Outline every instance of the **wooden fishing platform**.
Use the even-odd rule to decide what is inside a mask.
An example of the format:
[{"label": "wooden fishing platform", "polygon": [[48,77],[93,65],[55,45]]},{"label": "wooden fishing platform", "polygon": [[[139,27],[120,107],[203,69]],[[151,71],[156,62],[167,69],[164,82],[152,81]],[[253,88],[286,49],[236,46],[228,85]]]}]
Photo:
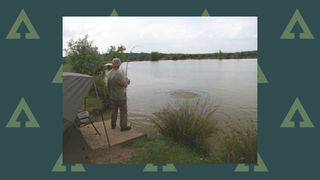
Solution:
[{"label": "wooden fishing platform", "polygon": [[[92,150],[103,149],[109,148],[103,124],[103,122],[94,122],[94,124],[97,129],[100,133],[100,135],[95,131],[94,127],[90,124],[80,128],[80,132],[81,132],[85,140]],[[117,122],[117,127],[114,129],[111,128],[110,120],[106,120],[105,123],[111,147],[117,145],[127,143],[143,137],[146,135],[133,127],[131,128],[133,129],[126,131],[120,131],[119,119]]]}]

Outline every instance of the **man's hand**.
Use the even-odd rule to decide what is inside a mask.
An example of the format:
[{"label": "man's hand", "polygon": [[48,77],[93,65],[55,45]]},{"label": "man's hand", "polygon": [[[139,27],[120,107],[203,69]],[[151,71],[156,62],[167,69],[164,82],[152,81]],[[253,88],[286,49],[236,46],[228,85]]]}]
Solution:
[{"label": "man's hand", "polygon": [[129,81],[131,80],[127,78],[129,77],[125,77],[125,82],[126,80],[127,85],[129,85],[131,81]]}]

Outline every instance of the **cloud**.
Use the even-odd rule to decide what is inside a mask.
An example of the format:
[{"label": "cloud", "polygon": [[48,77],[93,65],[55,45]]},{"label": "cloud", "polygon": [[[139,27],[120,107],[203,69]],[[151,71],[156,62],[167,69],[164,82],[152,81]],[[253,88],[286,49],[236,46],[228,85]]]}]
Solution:
[{"label": "cloud", "polygon": [[106,52],[109,46],[122,44],[126,46],[128,52],[134,45],[142,45],[134,51],[139,52],[147,52],[156,51],[168,53],[207,53],[216,52],[220,50],[227,52],[249,50],[257,50],[257,17],[63,17],[63,48],[65,48],[68,41],[72,39],[77,39],[83,37],[88,33],[89,39],[94,41],[94,44],[98,47],[100,52]]}]

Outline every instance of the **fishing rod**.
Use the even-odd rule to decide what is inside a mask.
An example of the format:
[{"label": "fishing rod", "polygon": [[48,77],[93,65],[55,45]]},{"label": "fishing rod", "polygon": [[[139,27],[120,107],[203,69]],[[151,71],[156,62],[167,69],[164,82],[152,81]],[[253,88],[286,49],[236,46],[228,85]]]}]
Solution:
[{"label": "fishing rod", "polygon": [[[128,66],[129,58],[128,57],[126,64],[125,78],[126,76],[127,78]],[[131,54],[135,48],[139,47],[143,47],[140,45],[135,45],[131,48],[130,52],[130,56]]]}]

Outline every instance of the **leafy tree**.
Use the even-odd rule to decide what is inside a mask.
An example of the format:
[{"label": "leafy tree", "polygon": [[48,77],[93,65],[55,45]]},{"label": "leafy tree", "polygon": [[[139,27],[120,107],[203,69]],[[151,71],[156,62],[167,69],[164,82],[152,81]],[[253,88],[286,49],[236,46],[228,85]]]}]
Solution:
[{"label": "leafy tree", "polygon": [[219,50],[218,57],[218,59],[222,59],[223,58],[223,54],[221,50]]},{"label": "leafy tree", "polygon": [[97,47],[93,45],[93,41],[89,41],[88,39],[88,35],[87,35],[83,38],[81,38],[75,41],[71,39],[68,43],[68,47],[65,51],[68,58],[69,59],[73,69],[76,72],[90,75],[95,76],[104,74],[104,67],[102,59],[98,51]]},{"label": "leafy tree", "polygon": [[115,46],[110,46],[107,51],[107,54],[105,56],[105,60],[106,62],[110,62],[113,58],[120,58],[122,62],[126,61],[127,60],[126,56],[124,52],[126,50],[125,46],[121,45],[116,48]]},{"label": "leafy tree", "polygon": [[160,59],[160,53],[158,52],[151,52],[150,56],[152,61],[156,61]]}]

